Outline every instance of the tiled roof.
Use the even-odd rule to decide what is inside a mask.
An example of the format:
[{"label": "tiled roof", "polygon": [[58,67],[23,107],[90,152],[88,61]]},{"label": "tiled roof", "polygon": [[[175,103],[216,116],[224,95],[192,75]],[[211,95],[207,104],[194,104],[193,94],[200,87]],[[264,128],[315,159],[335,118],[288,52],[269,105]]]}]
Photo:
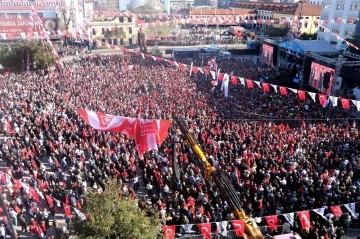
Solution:
[{"label": "tiled roof", "polygon": [[299,15],[301,9],[301,15],[304,16],[319,16],[321,15],[321,11],[322,5],[303,4],[302,7],[299,6],[295,14],[298,15]]},{"label": "tiled roof", "polygon": [[194,9],[190,11],[190,15],[209,15],[213,16],[218,15],[239,15],[252,14],[255,12],[251,9],[236,9],[232,10],[226,9]]},{"label": "tiled roof", "polygon": [[247,9],[260,10],[276,12],[283,13],[290,13],[294,14],[299,4],[294,4],[274,3],[254,2],[250,2],[252,3],[238,3],[232,6],[232,8],[241,9]]}]

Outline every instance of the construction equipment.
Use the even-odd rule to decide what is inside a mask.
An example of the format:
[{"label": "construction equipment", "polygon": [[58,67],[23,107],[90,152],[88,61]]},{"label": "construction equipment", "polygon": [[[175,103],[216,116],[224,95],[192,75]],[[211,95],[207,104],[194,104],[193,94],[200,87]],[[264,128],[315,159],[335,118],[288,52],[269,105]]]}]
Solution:
[{"label": "construction equipment", "polygon": [[242,204],[237,192],[231,182],[228,176],[223,170],[214,168],[212,162],[208,159],[206,157],[200,146],[196,140],[193,135],[189,130],[185,122],[181,119],[177,117],[173,117],[182,134],[186,138],[189,145],[201,163],[199,166],[204,174],[205,179],[213,181],[216,185],[222,197],[226,200],[236,219],[242,219],[245,223],[245,231],[247,239],[262,239],[264,238],[259,228],[255,222],[254,222],[247,216],[242,208]]}]

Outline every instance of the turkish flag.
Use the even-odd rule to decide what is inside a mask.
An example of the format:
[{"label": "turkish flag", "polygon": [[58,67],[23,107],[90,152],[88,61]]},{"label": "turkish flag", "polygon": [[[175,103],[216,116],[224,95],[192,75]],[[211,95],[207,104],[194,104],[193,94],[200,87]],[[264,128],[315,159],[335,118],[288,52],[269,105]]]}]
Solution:
[{"label": "turkish flag", "polygon": [[302,228],[309,228],[310,226],[310,212],[308,211],[299,211],[301,212],[297,212],[299,218],[302,226]]},{"label": "turkish flag", "polygon": [[184,69],[186,66],[184,64],[180,63],[178,63],[178,65],[180,69]]},{"label": "turkish flag", "polygon": [[350,107],[350,100],[349,99],[341,98],[341,102],[343,109],[349,109]]},{"label": "turkish flag", "polygon": [[218,80],[221,81],[223,80],[223,74],[222,73],[218,73]]},{"label": "turkish flag", "polygon": [[40,201],[40,199],[35,189],[34,188],[30,186],[29,188],[30,194],[35,201],[38,202]]},{"label": "turkish flag", "polygon": [[248,79],[246,79],[246,84],[248,88],[252,89],[254,86],[253,85],[253,81]]},{"label": "turkish flag", "polygon": [[170,225],[172,226],[163,226],[163,231],[165,239],[174,239],[176,234],[176,226],[174,225]]},{"label": "turkish flag", "polygon": [[337,206],[330,206],[331,211],[334,215],[335,216],[340,217],[343,213],[339,205]]},{"label": "turkish flag", "polygon": [[280,94],[284,96],[285,95],[287,95],[287,88],[285,87],[279,86]]},{"label": "turkish flag", "polygon": [[271,215],[273,216],[268,216],[264,217],[270,229],[276,229],[278,225],[278,219],[277,215]]},{"label": "turkish flag", "polygon": [[232,220],[231,223],[237,236],[239,236],[240,237],[245,235],[245,222],[242,220]]},{"label": "turkish flag", "polygon": [[46,200],[48,204],[50,207],[54,206],[53,200],[52,199],[49,195],[45,195]]},{"label": "turkish flag", "polygon": [[22,186],[20,181],[16,179],[14,179],[13,189],[16,191],[20,190],[20,189]]},{"label": "turkish flag", "polygon": [[269,84],[267,83],[262,83],[262,85],[264,92],[270,92]]},{"label": "turkish flag", "polygon": [[63,202],[64,212],[65,216],[67,217],[71,217],[71,210],[70,206],[64,203]]},{"label": "turkish flag", "polygon": [[231,76],[231,82],[233,85],[237,85],[238,84],[238,80],[236,76]]},{"label": "turkish flag", "polygon": [[327,96],[323,94],[318,94],[320,104],[323,106],[327,103]]},{"label": "turkish flag", "polygon": [[306,99],[305,92],[306,91],[299,90],[297,91],[299,99],[300,100],[305,100]]},{"label": "turkish flag", "polygon": [[198,227],[201,233],[204,237],[206,239],[211,239],[211,224],[209,223],[201,223],[196,225],[198,226]]}]

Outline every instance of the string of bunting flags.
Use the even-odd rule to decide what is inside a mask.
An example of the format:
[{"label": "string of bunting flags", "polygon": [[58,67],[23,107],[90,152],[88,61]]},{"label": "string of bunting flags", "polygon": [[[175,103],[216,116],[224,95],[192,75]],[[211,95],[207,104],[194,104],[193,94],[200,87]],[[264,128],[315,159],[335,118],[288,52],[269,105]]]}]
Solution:
[{"label": "string of bunting flags", "polygon": [[[270,229],[276,229],[279,225],[279,216],[283,216],[288,223],[292,226],[294,225],[295,217],[295,212],[299,219],[302,227],[303,228],[309,228],[311,220],[310,215],[311,210],[326,220],[325,211],[327,209],[335,216],[340,217],[343,213],[342,206],[346,209],[355,220],[360,215],[356,211],[356,204],[360,202],[356,202],[350,203],[337,205],[308,210],[268,216],[251,218],[252,221],[258,224],[264,219]],[[71,207],[81,220],[87,220],[86,215],[80,211],[81,209],[81,205],[78,201],[77,207],[69,206],[70,201],[68,196],[66,196],[65,203],[39,190],[45,185],[40,184],[38,188],[32,187],[14,178],[9,175],[10,168],[7,168],[5,172],[0,171],[0,182],[7,187],[11,188],[15,191],[19,191],[22,186],[25,192],[30,195],[36,203],[40,203],[40,199],[45,200],[50,207],[54,207],[61,208],[62,205],[66,217],[71,217]],[[241,220],[235,220],[216,222],[194,224],[176,225],[167,225],[162,228],[164,235],[166,239],[174,239],[176,234],[176,227],[181,227],[185,233],[189,233],[196,232],[196,228],[192,228],[196,226],[202,235],[207,239],[211,239],[212,224],[216,224],[216,233],[226,236],[231,225],[237,236],[245,236],[245,221],[240,219]],[[13,209],[17,214],[22,210],[14,204]],[[195,200],[188,198],[188,205],[193,205]],[[37,227],[41,228],[38,224]]]},{"label": "string of bunting flags", "polygon": [[[261,217],[251,218],[252,221],[258,224],[264,219],[270,229],[274,229],[278,228],[279,224],[279,216],[283,216],[286,221],[293,227],[295,219],[295,213],[296,213],[302,227],[303,228],[310,228],[310,224],[311,220],[310,211],[314,212],[321,217],[327,220],[325,214],[325,210],[328,209],[331,214],[339,218],[343,213],[342,206],[349,212],[352,218],[356,219],[360,215],[356,211],[356,204],[360,202],[350,203],[314,209],[289,213]],[[215,232],[223,236],[227,236],[229,228],[233,230],[237,236],[245,236],[245,221],[240,219],[241,220],[235,220],[216,222],[202,223],[196,224],[174,225],[169,225],[163,226],[162,230],[164,235],[166,239],[174,239],[176,235],[176,227],[181,227],[184,233],[193,233],[199,231],[203,235],[205,239],[211,239],[212,225],[214,225]]]},{"label": "string of bunting flags", "polygon": [[352,47],[356,49],[356,50],[360,50],[359,49],[357,46],[343,38],[338,34],[329,29],[323,25],[320,24],[319,27],[322,27],[324,30],[324,32],[329,32],[335,35],[338,41],[339,40],[344,41],[347,45]]},{"label": "string of bunting flags", "polygon": [[96,45],[116,50],[120,50],[125,53],[131,53],[144,59],[149,58],[159,62],[163,61],[168,63],[169,65],[178,67],[182,69],[190,68],[190,74],[193,73],[195,74],[200,73],[204,74],[212,78],[211,83],[214,87],[221,81],[221,88],[224,93],[224,97],[228,97],[228,89],[230,81],[232,85],[236,85],[240,84],[245,86],[249,89],[253,89],[255,85],[263,89],[264,93],[269,93],[272,87],[275,93],[279,93],[283,96],[288,95],[289,92],[292,92],[297,95],[298,99],[301,101],[305,101],[307,97],[306,98],[307,93],[314,102],[318,99],[320,105],[324,107],[328,106],[331,102],[332,107],[337,107],[339,99],[343,109],[347,110],[351,108],[351,101],[355,106],[358,112],[360,109],[360,101],[318,93],[311,92],[280,86],[273,84],[256,81],[249,79],[244,78],[229,74],[212,71],[207,68],[208,67],[203,68],[191,65],[190,66],[185,64],[174,61],[168,60],[160,57],[156,57],[149,54],[145,54],[140,52],[120,47],[104,42],[97,40],[92,40]]}]

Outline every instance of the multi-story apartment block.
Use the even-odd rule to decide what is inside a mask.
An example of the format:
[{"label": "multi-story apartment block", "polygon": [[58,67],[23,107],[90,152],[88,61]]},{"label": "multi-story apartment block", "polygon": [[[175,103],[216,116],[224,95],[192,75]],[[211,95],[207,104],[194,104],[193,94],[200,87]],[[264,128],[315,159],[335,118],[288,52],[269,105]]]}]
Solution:
[{"label": "multi-story apartment block", "polygon": [[317,38],[326,40],[337,47],[337,48],[342,49],[346,47],[346,44],[343,43],[343,39],[350,38],[352,37],[355,31],[355,26],[359,19],[360,0],[323,0],[320,20],[323,20],[323,25],[320,26]]}]

